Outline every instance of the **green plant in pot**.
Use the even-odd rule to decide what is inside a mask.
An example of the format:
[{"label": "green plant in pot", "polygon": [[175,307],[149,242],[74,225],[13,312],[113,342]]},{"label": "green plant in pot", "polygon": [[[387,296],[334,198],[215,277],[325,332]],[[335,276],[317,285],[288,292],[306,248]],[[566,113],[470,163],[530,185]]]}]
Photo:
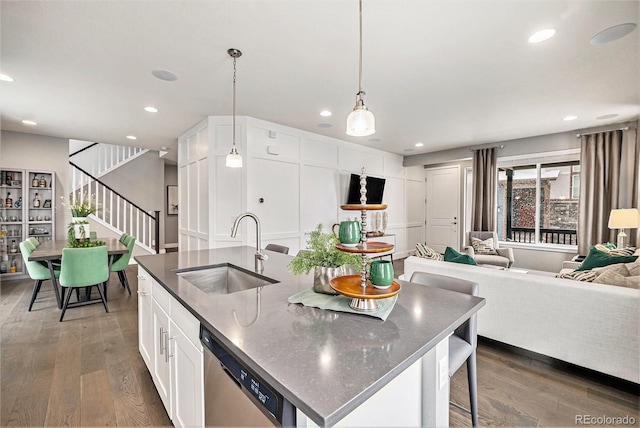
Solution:
[{"label": "green plant in pot", "polygon": [[308,233],[309,237],[305,250],[301,251],[288,265],[289,271],[295,275],[305,275],[314,270],[314,281],[313,288],[316,292],[328,294],[337,294],[331,288],[329,283],[332,278],[357,272],[361,264],[361,258],[355,254],[343,252],[337,249],[336,246],[339,242],[336,236],[331,232],[323,232],[322,224],[319,224],[316,229]]}]

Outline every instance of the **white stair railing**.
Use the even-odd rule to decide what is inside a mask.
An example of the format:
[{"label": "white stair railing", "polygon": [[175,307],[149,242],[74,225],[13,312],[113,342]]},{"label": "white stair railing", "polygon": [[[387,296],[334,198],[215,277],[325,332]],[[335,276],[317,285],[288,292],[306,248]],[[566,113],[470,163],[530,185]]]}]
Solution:
[{"label": "white stair railing", "polygon": [[149,251],[155,253],[159,252],[159,211],[148,211],[144,210],[72,162],[70,162],[71,172],[71,182],[76,183],[85,183],[84,185],[72,190],[70,197],[71,203],[80,202],[89,198],[101,209],[90,217],[96,221],[115,232],[120,234],[124,232],[136,238],[136,244]]},{"label": "white stair railing", "polygon": [[[95,143],[69,155],[69,158],[73,163],[93,177],[98,179],[110,172],[138,157],[149,151],[148,149],[126,146],[99,143]],[[77,176],[78,181],[72,180],[71,184],[74,191],[88,184],[91,179],[85,176]]]}]

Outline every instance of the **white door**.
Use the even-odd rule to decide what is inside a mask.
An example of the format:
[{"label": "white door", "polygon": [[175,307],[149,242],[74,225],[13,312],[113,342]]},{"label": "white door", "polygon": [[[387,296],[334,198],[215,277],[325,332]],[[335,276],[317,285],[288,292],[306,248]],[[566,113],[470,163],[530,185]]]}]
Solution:
[{"label": "white door", "polygon": [[170,350],[168,344],[169,340],[169,317],[159,304],[152,297],[152,310],[154,338],[154,355],[152,359],[154,368],[152,373],[152,377],[156,386],[159,395],[164,405],[170,419],[173,419],[173,411],[171,399],[171,367],[168,353]]},{"label": "white door", "polygon": [[172,421],[176,427],[199,427],[204,426],[204,392],[203,353],[190,342],[185,333],[171,320],[171,338],[169,346],[172,350],[170,358],[172,367],[172,388],[174,408]]},{"label": "white door", "polygon": [[139,350],[150,372],[153,372],[153,332],[152,299],[150,291],[151,287],[151,281],[150,276],[140,268],[140,272],[138,276],[138,310],[139,332]]},{"label": "white door", "polygon": [[459,211],[460,189],[460,171],[459,166],[426,169],[426,245],[441,253],[449,246],[459,251],[459,228],[460,218]]}]

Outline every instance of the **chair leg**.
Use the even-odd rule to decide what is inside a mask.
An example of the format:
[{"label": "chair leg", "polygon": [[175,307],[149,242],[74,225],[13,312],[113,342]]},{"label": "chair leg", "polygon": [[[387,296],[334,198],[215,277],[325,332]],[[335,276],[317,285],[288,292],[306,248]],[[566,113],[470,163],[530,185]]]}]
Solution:
[{"label": "chair leg", "polygon": [[43,282],[43,280],[36,280],[34,284],[34,286],[31,299],[29,306],[28,311],[31,311],[36,298],[39,291]]},{"label": "chair leg", "polygon": [[70,298],[72,294],[72,290],[68,290],[68,291],[66,294],[64,302],[62,309],[61,317],[60,317],[59,321],[62,322],[64,316],[68,306]]},{"label": "chair leg", "polygon": [[125,287],[130,295],[131,295],[131,291],[126,274],[126,271],[124,270],[118,272],[122,275],[121,280],[123,284],[123,287]]},{"label": "chair leg", "polygon": [[[109,313],[109,310],[107,305],[106,296],[106,282],[104,283],[96,285],[106,312]],[[102,286],[103,287],[105,287],[105,291],[103,292]]]},{"label": "chair leg", "polygon": [[467,360],[467,369],[469,390],[470,402],[470,407],[472,419],[472,427],[478,427],[478,417],[477,394],[477,377],[476,354],[475,348],[472,353]]}]

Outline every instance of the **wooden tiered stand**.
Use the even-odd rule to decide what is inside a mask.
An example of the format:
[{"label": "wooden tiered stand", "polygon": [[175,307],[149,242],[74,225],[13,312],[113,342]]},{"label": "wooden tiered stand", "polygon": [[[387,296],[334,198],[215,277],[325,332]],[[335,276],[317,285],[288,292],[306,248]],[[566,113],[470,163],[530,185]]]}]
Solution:
[{"label": "wooden tiered stand", "polygon": [[360,275],[351,275],[336,277],[330,281],[331,287],[338,293],[352,298],[350,305],[352,309],[360,311],[376,311],[379,307],[376,300],[395,296],[400,290],[400,284],[394,280],[390,287],[384,288],[375,288],[367,278],[367,270],[368,256],[373,254],[391,251],[394,246],[384,242],[367,242],[366,230],[367,220],[367,211],[374,210],[382,210],[387,208],[387,204],[366,204],[366,178],[365,169],[361,168],[360,180],[361,204],[347,204],[341,205],[341,210],[356,211],[361,211],[361,243],[355,247],[347,247],[337,243],[336,248],[345,252],[361,254],[362,260]]}]

